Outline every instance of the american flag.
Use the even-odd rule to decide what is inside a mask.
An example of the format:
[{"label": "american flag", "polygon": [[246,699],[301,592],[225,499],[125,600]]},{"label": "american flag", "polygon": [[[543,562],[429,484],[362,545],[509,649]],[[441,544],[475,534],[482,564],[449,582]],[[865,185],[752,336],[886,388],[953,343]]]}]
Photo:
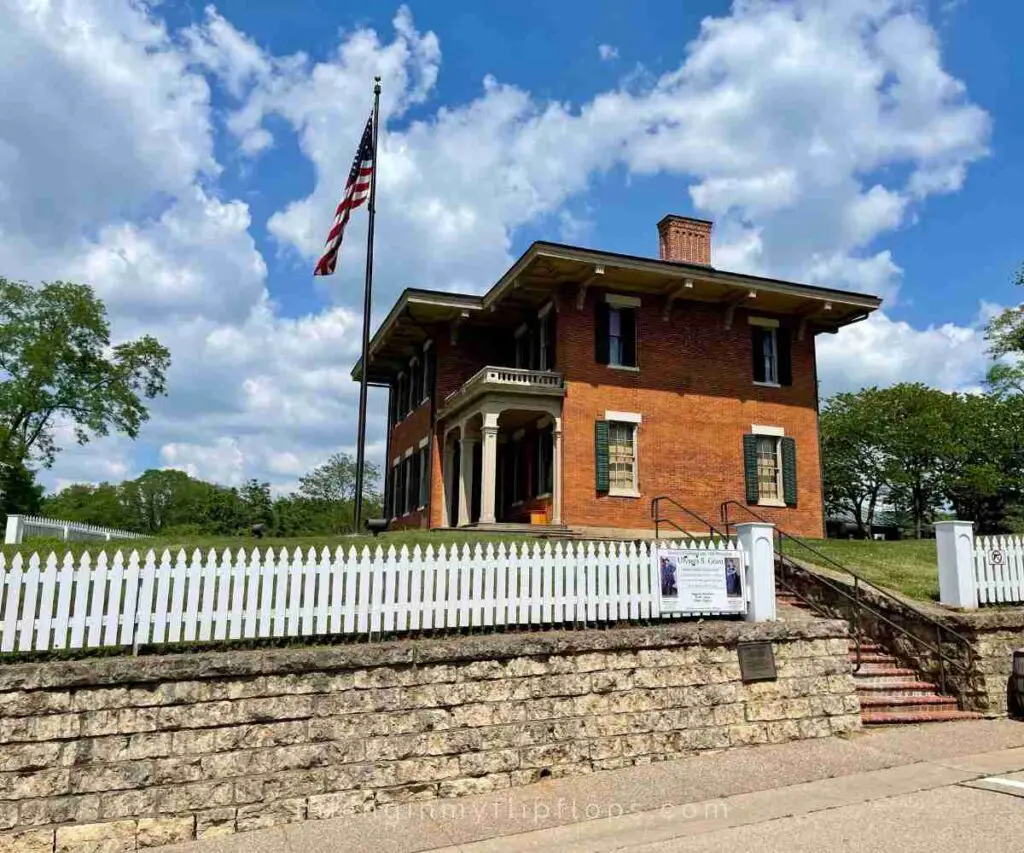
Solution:
[{"label": "american flag", "polygon": [[343,198],[337,207],[334,222],[327,238],[323,255],[318,261],[314,271],[314,276],[326,276],[334,273],[345,229],[352,211],[366,202],[369,192],[375,166],[373,148],[373,113],[368,120],[349,175]]}]

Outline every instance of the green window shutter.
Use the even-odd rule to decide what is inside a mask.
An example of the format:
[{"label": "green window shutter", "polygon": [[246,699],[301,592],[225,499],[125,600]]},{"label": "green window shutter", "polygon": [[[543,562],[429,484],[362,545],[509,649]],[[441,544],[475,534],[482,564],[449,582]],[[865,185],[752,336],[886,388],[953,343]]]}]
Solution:
[{"label": "green window shutter", "polygon": [[792,437],[783,437],[781,441],[783,481],[783,493],[784,501],[787,506],[796,506],[797,502],[796,450],[795,441]]},{"label": "green window shutter", "polygon": [[609,312],[607,303],[601,297],[595,300],[595,359],[598,364],[609,364]]},{"label": "green window shutter", "polygon": [[757,475],[757,437],[752,434],[743,435],[743,455],[746,499],[747,503],[754,504],[758,503],[759,493]]},{"label": "green window shutter", "polygon": [[764,349],[764,330],[761,326],[751,325],[752,353],[753,381],[758,382],[764,382],[766,378],[765,370]]},{"label": "green window shutter", "polygon": [[789,329],[779,328],[776,335],[777,343],[778,377],[779,384],[783,386],[788,386],[792,385],[791,335]]},{"label": "green window shutter", "polygon": [[607,492],[609,488],[609,426],[608,421],[595,421],[595,456],[596,490],[600,492]]}]

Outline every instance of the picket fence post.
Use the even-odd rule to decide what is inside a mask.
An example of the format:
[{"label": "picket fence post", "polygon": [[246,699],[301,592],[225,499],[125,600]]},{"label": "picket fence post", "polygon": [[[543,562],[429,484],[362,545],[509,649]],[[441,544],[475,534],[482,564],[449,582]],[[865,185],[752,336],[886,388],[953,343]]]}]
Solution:
[{"label": "picket fence post", "polygon": [[969,609],[978,608],[978,593],[974,570],[974,557],[975,545],[972,521],[953,520],[935,522],[935,528],[938,564],[940,603],[947,606]]},{"label": "picket fence post", "polygon": [[757,622],[776,620],[774,524],[757,522],[736,524],[737,542],[741,550],[745,552],[747,593],[749,598],[746,620]]}]

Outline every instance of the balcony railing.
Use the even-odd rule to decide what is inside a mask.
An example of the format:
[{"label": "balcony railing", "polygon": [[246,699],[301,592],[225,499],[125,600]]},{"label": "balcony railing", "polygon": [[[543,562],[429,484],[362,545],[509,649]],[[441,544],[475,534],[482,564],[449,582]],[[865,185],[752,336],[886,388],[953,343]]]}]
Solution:
[{"label": "balcony railing", "polygon": [[443,410],[459,405],[489,391],[537,394],[557,396],[564,396],[564,377],[558,372],[495,366],[485,366],[444,399]]}]

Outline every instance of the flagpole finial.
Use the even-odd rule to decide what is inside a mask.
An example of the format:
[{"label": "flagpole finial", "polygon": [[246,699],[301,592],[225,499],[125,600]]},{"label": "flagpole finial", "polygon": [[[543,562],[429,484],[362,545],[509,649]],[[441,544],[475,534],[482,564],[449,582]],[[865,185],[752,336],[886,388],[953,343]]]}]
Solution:
[{"label": "flagpole finial", "polygon": [[374,77],[374,94],[380,94],[381,88],[380,82],[382,77],[378,75]]}]

